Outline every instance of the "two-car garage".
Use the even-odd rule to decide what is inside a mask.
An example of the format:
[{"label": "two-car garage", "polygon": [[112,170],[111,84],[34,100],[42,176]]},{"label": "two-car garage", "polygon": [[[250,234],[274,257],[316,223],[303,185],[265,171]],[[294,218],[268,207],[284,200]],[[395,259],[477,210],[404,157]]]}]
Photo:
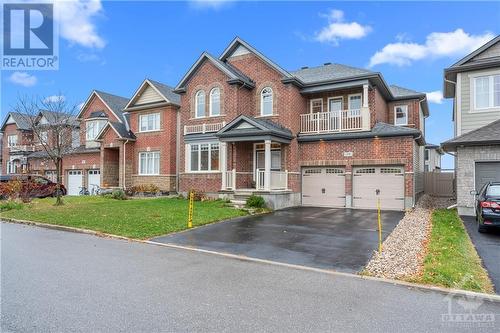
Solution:
[{"label": "two-car garage", "polygon": [[84,183],[84,171],[87,176],[87,184],[86,186],[89,191],[92,191],[92,188],[100,185],[100,169],[92,169],[90,170],[69,170],[67,173],[67,191],[68,195],[79,195]]},{"label": "two-car garage", "polygon": [[404,210],[405,206],[405,192],[404,169],[402,166],[364,166],[352,168],[352,202],[345,203],[350,197],[348,187],[346,187],[346,176],[345,168],[337,167],[305,167],[302,171],[302,205],[307,206],[334,207],[343,207],[350,206],[354,208],[367,209],[373,209],[377,208],[378,199],[380,199],[381,208],[385,210]]}]

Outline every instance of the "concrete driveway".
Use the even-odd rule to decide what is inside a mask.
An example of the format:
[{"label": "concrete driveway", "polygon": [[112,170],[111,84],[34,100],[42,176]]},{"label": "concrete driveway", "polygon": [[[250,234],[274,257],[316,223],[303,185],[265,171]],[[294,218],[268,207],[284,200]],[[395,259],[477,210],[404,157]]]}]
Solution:
[{"label": "concrete driveway", "polygon": [[474,217],[462,216],[464,223],[471,239],[476,248],[478,253],[482,260],[484,265],[488,272],[491,279],[495,286],[495,292],[500,295],[500,229],[492,230],[486,233],[479,233],[477,229],[477,224]]},{"label": "concrete driveway", "polygon": [[[377,217],[376,211],[368,210],[336,209],[304,207],[300,207],[278,211],[264,215],[239,218],[153,239],[151,240],[162,243],[167,243],[274,261],[353,273],[362,270],[378,246]],[[383,233],[384,239],[394,228],[403,216],[403,212],[382,211]]]}]

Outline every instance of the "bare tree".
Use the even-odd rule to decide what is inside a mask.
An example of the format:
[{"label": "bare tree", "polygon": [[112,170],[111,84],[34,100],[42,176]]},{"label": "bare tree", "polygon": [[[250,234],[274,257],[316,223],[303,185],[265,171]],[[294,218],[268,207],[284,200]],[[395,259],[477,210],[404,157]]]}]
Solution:
[{"label": "bare tree", "polygon": [[62,165],[63,157],[68,154],[74,149],[72,132],[78,125],[76,118],[76,113],[79,108],[75,105],[70,106],[62,94],[48,98],[24,96],[19,96],[14,111],[19,113],[24,120],[29,126],[32,132],[31,145],[41,147],[41,151],[45,152],[46,160],[51,161],[54,165],[56,169],[57,192],[55,205],[63,205],[61,189],[63,174]]}]

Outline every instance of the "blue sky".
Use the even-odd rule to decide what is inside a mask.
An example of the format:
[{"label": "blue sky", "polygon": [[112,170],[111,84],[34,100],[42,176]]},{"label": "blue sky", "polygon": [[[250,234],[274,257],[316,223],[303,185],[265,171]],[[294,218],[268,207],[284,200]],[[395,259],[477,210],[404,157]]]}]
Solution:
[{"label": "blue sky", "polygon": [[[237,34],[286,69],[290,70],[332,62],[367,68],[382,72],[387,82],[424,92],[433,92],[430,105],[431,115],[427,120],[427,142],[438,143],[452,137],[451,100],[440,100],[443,68],[447,67],[500,31],[500,2],[458,2],[429,3],[387,2],[225,2],[216,1],[198,2],[123,2],[75,1],[57,5],[62,15],[59,24],[60,33],[59,52],[60,62],[58,71],[5,71],[1,73],[1,108],[4,115],[14,103],[19,93],[37,95],[45,97],[62,95],[73,104],[84,102],[93,88],[128,97],[132,95],[143,79],[147,77],[175,86],[199,55],[205,50],[218,56]],[[452,167],[453,159],[446,157],[443,167]]]}]

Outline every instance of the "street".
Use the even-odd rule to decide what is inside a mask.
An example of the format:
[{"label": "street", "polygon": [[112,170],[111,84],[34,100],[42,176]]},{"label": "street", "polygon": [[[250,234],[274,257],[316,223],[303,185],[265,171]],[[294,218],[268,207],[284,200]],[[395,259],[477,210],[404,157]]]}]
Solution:
[{"label": "street", "polygon": [[[3,332],[144,332],[171,331],[179,332],[314,331],[363,331],[378,332],[469,331],[483,325],[482,331],[498,331],[500,327],[500,303],[482,302],[460,298],[452,299],[438,292],[415,290],[406,287],[375,281],[246,261],[183,250],[21,225],[1,223],[1,304]],[[450,321],[450,314],[481,314],[483,319],[469,322]]]}]

